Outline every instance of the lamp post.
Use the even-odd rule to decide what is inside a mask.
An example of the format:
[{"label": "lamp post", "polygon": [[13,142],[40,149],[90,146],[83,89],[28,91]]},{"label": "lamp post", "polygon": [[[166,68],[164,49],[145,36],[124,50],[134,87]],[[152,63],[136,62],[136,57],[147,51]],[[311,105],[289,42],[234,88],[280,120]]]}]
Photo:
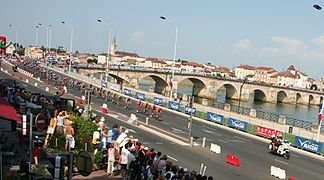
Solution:
[{"label": "lamp post", "polygon": [[15,31],[15,45],[16,53],[17,51],[18,43],[17,45],[18,41],[18,32],[17,27],[10,24],[9,27],[12,27]]},{"label": "lamp post", "polygon": [[74,33],[73,26],[72,25],[64,21],[61,21],[62,25],[63,24],[69,25],[67,26],[71,29],[71,33],[70,46],[70,55],[69,66],[69,70],[68,71],[72,70],[71,69],[72,54],[73,40],[73,31]]},{"label": "lamp post", "polygon": [[175,69],[175,61],[176,57],[177,43],[178,29],[177,24],[173,21],[163,16],[160,16],[160,19],[167,21],[171,23],[175,26],[175,40],[174,49],[173,58],[172,73],[172,78],[171,80],[172,86],[170,90],[170,100],[172,100],[173,92],[173,84]]},{"label": "lamp post", "polygon": [[49,45],[50,43],[51,29],[52,25],[48,25],[46,37],[46,53],[48,54],[50,50],[49,48],[51,46]]},{"label": "lamp post", "polygon": [[[324,119],[319,119],[318,127],[317,131],[317,135],[316,142],[319,142],[319,138],[322,124],[323,120]],[[316,4],[312,6],[314,7],[314,8],[319,11],[323,11],[323,9],[320,5]],[[321,101],[320,106],[320,113],[323,114],[323,106],[322,108],[323,104],[323,101]]]},{"label": "lamp post", "polygon": [[39,23],[37,23],[39,24],[35,26],[36,30],[35,28],[36,32],[36,39],[35,46],[38,47],[38,28],[43,24]]},{"label": "lamp post", "polygon": [[105,78],[106,86],[107,86],[108,77],[109,67],[109,59],[110,55],[109,57],[110,49],[111,33],[111,26],[107,23],[103,21],[100,19],[96,20],[100,23],[104,24],[107,28],[108,26],[109,31],[108,44],[107,58],[106,62],[106,66],[107,66]]},{"label": "lamp post", "polygon": [[239,94],[238,108],[237,113],[240,114],[240,107],[241,99],[242,89],[247,80],[247,78],[245,77],[240,87]]}]

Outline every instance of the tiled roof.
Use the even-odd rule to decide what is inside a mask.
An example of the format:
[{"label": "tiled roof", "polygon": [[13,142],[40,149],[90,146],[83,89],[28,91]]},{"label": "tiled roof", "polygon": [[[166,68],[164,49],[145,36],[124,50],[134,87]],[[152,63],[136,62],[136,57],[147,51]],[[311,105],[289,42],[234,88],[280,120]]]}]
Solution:
[{"label": "tiled roof", "polygon": [[239,68],[244,69],[255,70],[256,68],[256,67],[248,65],[241,65],[236,68]]},{"label": "tiled roof", "polygon": [[269,71],[273,70],[273,68],[269,67],[265,67],[259,66],[261,67],[257,67],[256,70]]},{"label": "tiled roof", "polygon": [[295,71],[296,70],[294,66],[292,65],[290,65],[287,70],[294,70]]},{"label": "tiled roof", "polygon": [[204,65],[194,62],[185,62],[181,63],[181,65],[186,66],[200,67],[204,67]]},{"label": "tiled roof", "polygon": [[300,77],[297,73],[297,75],[292,74],[290,71],[286,71],[278,73],[278,76],[284,77],[295,78],[300,78]]},{"label": "tiled roof", "polygon": [[152,61],[150,62],[155,63],[165,64],[167,63],[163,61],[156,58],[146,58],[146,61]]}]

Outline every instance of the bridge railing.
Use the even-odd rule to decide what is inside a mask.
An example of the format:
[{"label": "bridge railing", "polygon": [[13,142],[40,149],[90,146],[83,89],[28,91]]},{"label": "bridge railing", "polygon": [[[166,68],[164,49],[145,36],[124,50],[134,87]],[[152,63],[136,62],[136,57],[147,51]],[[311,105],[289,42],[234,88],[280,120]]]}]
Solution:
[{"label": "bridge railing", "polygon": [[289,125],[296,127],[302,128],[307,130],[311,130],[312,123],[310,122],[305,121],[290,117],[286,117],[286,124]]},{"label": "bridge railing", "polygon": [[230,111],[235,112],[239,114],[241,114],[249,116],[250,114],[251,108],[243,107],[242,106],[238,107],[237,105],[231,105]]},{"label": "bridge railing", "polygon": [[274,113],[267,112],[259,110],[256,110],[256,117],[258,118],[267,120],[271,121],[278,122],[279,118],[279,115]]}]

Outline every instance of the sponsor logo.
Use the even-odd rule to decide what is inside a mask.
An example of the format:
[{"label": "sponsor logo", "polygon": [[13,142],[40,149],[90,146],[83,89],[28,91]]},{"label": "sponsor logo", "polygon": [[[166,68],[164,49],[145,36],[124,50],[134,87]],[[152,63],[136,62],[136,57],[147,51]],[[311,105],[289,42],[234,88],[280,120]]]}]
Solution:
[{"label": "sponsor logo", "polygon": [[232,119],[231,121],[233,126],[241,129],[245,129],[245,123],[243,123],[243,122]]},{"label": "sponsor logo", "polygon": [[162,104],[162,98],[160,98],[154,97],[154,103],[157,104]]},{"label": "sponsor logo", "polygon": [[179,105],[174,103],[172,103],[170,104],[171,108],[176,109],[180,108],[179,107]]},{"label": "sponsor logo", "polygon": [[124,89],[124,93],[127,95],[130,95],[131,93],[131,91],[127,89]]},{"label": "sponsor logo", "polygon": [[298,139],[299,143],[300,143],[301,147],[312,151],[316,151],[317,152],[319,148],[319,145],[318,144],[314,144],[312,141],[308,140],[303,141],[302,139]]}]

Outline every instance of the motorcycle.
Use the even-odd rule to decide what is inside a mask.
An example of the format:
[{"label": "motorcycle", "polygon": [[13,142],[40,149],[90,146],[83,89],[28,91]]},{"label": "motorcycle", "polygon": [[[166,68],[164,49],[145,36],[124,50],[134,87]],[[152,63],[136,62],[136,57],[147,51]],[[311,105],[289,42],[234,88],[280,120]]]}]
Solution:
[{"label": "motorcycle", "polygon": [[290,147],[290,143],[286,140],[284,140],[279,146],[278,148],[277,146],[277,149],[274,148],[272,143],[269,144],[268,147],[270,151],[272,154],[276,154],[282,156],[286,159],[289,159],[290,157],[290,153],[289,149]]}]

